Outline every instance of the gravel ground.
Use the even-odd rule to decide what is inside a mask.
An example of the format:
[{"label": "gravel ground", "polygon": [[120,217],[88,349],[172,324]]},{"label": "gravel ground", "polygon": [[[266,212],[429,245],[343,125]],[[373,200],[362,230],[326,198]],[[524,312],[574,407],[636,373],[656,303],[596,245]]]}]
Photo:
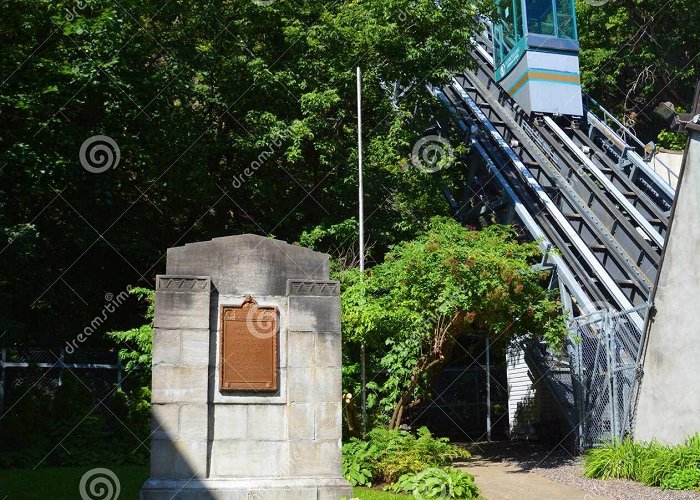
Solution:
[{"label": "gravel ground", "polygon": [[592,500],[598,495],[606,496],[619,500],[700,500],[700,492],[664,490],[625,480],[603,480],[591,479],[583,477],[582,458],[574,457],[565,450],[559,449],[549,452],[540,445],[521,441],[511,441],[513,442],[475,443],[467,446],[471,453],[488,460],[508,463],[555,481],[560,482],[584,491],[590,492]]}]

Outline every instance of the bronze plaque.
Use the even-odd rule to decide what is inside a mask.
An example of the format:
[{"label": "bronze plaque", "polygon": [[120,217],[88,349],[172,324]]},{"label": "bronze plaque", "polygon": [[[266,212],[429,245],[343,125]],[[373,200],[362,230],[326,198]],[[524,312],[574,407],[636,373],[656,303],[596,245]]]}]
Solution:
[{"label": "bronze plaque", "polygon": [[222,306],[220,390],[231,391],[274,392],[278,387],[277,341],[278,335],[277,309],[273,307],[259,307],[251,297],[247,297],[241,307]]}]

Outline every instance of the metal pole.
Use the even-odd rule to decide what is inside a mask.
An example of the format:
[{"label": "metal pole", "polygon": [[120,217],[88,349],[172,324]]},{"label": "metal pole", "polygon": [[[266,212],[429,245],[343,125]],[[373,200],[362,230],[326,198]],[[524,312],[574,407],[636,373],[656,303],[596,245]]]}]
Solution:
[{"label": "metal pole", "polygon": [[487,418],[486,422],[487,426],[487,441],[491,441],[492,426],[491,415],[491,384],[490,361],[490,340],[487,335],[485,338],[486,368],[486,372],[487,400]]},{"label": "metal pole", "polygon": [[117,386],[120,391],[122,388],[123,375],[122,368],[123,367],[121,357],[120,358],[118,354],[117,359]]},{"label": "metal pole", "polygon": [[4,364],[7,359],[6,348],[3,347],[1,351],[0,364],[0,415],[2,415],[4,408],[5,379],[5,369]]},{"label": "metal pole", "polygon": [[62,386],[64,369],[65,364],[64,362],[64,358],[65,350],[62,348],[60,352],[60,356],[59,358],[60,364],[58,382],[58,387]]},{"label": "metal pole", "polygon": [[[364,274],[365,264],[364,259],[365,255],[364,246],[364,213],[363,190],[363,170],[362,125],[361,102],[362,98],[361,91],[361,70],[358,65],[356,72],[357,72],[357,109],[358,131],[358,186],[359,208],[359,252],[361,279],[364,279]],[[366,350],[364,340],[361,345],[361,392],[362,428],[364,434],[367,430],[366,393]]]},{"label": "metal pole", "polygon": [[622,437],[619,432],[619,427],[618,423],[619,417],[618,406],[618,400],[616,387],[615,358],[615,343],[612,318],[612,313],[608,310],[605,314],[605,321],[607,357],[607,366],[609,390],[609,395],[611,410],[611,437],[621,439]]}]

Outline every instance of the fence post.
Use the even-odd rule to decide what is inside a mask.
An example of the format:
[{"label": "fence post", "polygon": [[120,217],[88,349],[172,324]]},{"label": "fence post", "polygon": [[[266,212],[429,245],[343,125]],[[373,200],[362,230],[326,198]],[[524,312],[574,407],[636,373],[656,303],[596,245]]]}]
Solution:
[{"label": "fence post", "polygon": [[577,430],[577,446],[579,451],[583,451],[584,447],[585,431],[585,407],[583,381],[583,370],[582,365],[583,361],[582,350],[584,335],[582,326],[574,321],[572,321],[569,331],[568,339],[571,361],[570,361],[572,384],[574,392],[574,402],[576,410],[578,423]]},{"label": "fence post", "polygon": [[605,320],[606,350],[608,379],[609,387],[611,415],[611,438],[619,438],[618,425],[619,415],[615,371],[615,338],[611,311],[607,310],[605,314]]},{"label": "fence post", "polygon": [[4,364],[7,359],[7,351],[4,346],[1,351],[0,364],[0,417],[4,410],[5,381],[6,377],[5,372],[5,368]]},{"label": "fence post", "polygon": [[123,375],[122,368],[122,361],[121,357],[117,354],[117,387],[120,391],[122,388]]},{"label": "fence post", "polygon": [[64,367],[64,356],[65,352],[63,348],[62,347],[60,353],[59,358],[60,364],[58,380],[58,386],[60,387],[62,386],[62,382]]},{"label": "fence post", "polygon": [[490,442],[491,440],[492,429],[491,408],[491,383],[490,360],[490,340],[488,336],[485,336],[486,372],[487,400],[487,418],[486,422],[487,426],[487,441]]}]

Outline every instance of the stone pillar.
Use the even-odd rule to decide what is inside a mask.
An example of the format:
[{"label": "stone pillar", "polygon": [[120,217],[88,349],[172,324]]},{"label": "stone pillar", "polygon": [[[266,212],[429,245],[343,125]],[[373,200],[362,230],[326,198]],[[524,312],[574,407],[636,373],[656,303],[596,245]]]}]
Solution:
[{"label": "stone pillar", "polygon": [[352,490],[341,474],[341,353],[339,283],[328,280],[328,256],[279,241],[252,235],[225,237],[168,250],[167,275],[157,277],[155,332],[153,359],[153,429],[150,479],[144,484],[140,497],[145,500],[165,498],[250,499],[293,499],[335,500],[352,497]]}]

